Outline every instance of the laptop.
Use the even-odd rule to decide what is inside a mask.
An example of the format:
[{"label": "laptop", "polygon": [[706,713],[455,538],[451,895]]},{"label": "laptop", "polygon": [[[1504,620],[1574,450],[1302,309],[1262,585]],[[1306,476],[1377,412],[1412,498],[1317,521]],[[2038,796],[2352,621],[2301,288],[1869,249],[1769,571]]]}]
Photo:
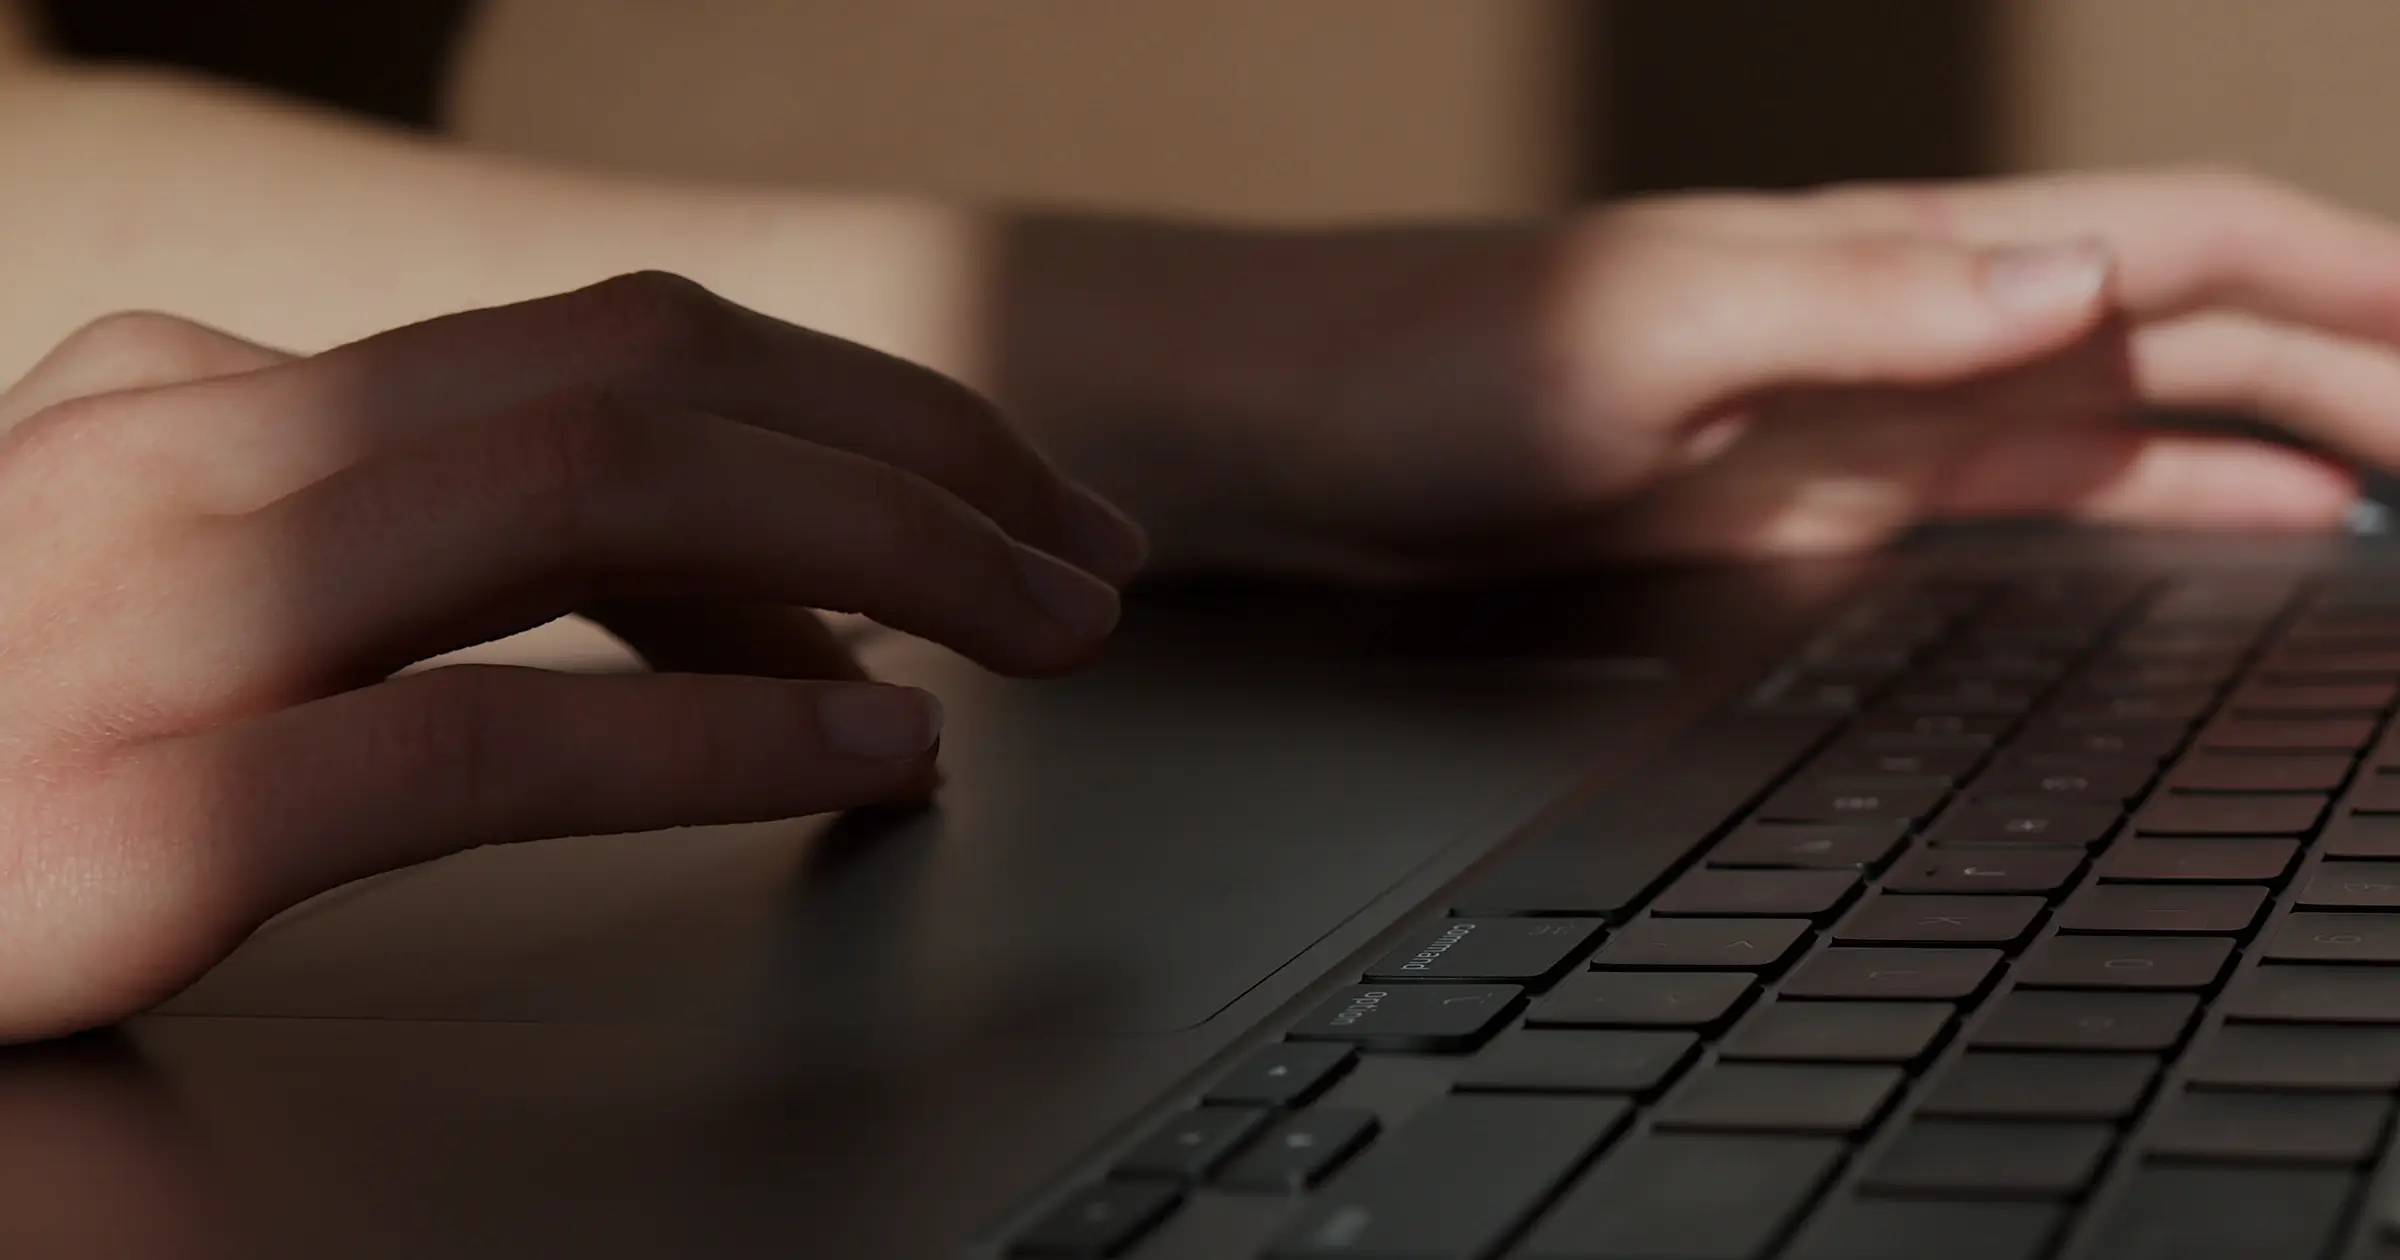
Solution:
[{"label": "laptop", "polygon": [[2400,558],[2378,541],[2176,537],[2028,530],[1933,537],[1880,557],[1745,568],[1650,569],[1467,592],[1374,595],[1239,585],[1144,593],[1105,663],[1063,682],[1005,683],[909,639],[868,642],[878,672],[939,689],[952,712],[939,800],[926,810],[487,849],[340,890],[279,919],[185,996],[111,1034],[0,1056],[0,1153],[12,1152],[0,1247],[9,1256],[275,1257],[1310,1260],[1994,1260],[2400,1256],[2400,1198],[2385,1167],[2400,1061]]}]

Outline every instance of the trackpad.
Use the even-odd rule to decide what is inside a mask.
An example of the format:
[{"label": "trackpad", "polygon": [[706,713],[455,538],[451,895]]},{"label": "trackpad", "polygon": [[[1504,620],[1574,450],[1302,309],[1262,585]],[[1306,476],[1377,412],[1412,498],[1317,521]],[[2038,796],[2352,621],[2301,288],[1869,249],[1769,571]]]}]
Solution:
[{"label": "trackpad", "polygon": [[742,1021],[900,1038],[943,1026],[1030,1022],[1101,1032],[1154,1032],[1198,1025],[1429,861],[1494,843],[1641,731],[1678,688],[1631,673],[1476,663],[1121,659],[1070,680],[1033,684],[998,681],[924,645],[895,641],[874,655],[879,674],[935,686],[951,710],[939,806],[904,815],[553,842],[481,851],[341,892],[273,926],[171,1008],[175,1012],[475,1020]]}]

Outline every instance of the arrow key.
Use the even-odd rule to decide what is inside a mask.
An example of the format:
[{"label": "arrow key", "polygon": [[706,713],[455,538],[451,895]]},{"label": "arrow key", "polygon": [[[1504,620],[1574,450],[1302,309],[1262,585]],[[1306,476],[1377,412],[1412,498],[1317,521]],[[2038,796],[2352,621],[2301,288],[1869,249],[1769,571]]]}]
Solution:
[{"label": "arrow key", "polygon": [[1357,1109],[1319,1108],[1296,1113],[1274,1128],[1223,1172],[1218,1183],[1228,1189],[1284,1194],[1305,1189],[1317,1183],[1371,1140],[1379,1125],[1374,1114]]},{"label": "arrow key", "polygon": [[1778,965],[1808,933],[1812,924],[1802,919],[1649,918],[1624,927],[1597,956],[1593,965],[1603,968],[1767,969]]},{"label": "arrow key", "polygon": [[1264,1046],[1253,1052],[1215,1084],[1204,1098],[1205,1103],[1289,1107],[1308,1101],[1353,1065],[1357,1053],[1348,1046],[1326,1043],[1285,1042]]}]

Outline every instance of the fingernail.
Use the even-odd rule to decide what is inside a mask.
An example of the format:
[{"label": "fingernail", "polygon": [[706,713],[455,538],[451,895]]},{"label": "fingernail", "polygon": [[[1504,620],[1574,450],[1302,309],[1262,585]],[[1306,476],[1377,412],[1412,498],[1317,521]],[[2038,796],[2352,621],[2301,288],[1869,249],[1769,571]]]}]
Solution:
[{"label": "fingernail", "polygon": [[2022,315],[2050,314],[2086,308],[2100,297],[2108,281],[2113,256],[2104,244],[2095,240],[2063,244],[2005,247],[1986,254],[1982,281],[1993,302],[2005,310]]},{"label": "fingernail", "polygon": [[876,760],[898,760],[918,757],[933,747],[940,738],[944,715],[939,701],[929,693],[910,688],[880,685],[831,687],[820,692],[817,703],[819,721],[828,746],[853,757]]},{"label": "fingernail", "polygon": [[1745,412],[1714,418],[1693,431],[1683,443],[1681,455],[1684,467],[1696,466],[1713,460],[1735,444],[1749,431],[1752,416]]},{"label": "fingernail", "polygon": [[1097,638],[1112,630],[1119,616],[1119,598],[1114,588],[1087,573],[1038,550],[1020,545],[1017,556],[1034,600],[1057,623],[1078,638]]},{"label": "fingernail", "polygon": [[1148,542],[1140,526],[1101,497],[1079,488],[1072,492],[1066,510],[1068,531],[1080,558],[1092,573],[1113,584],[1122,585],[1140,571],[1148,556]]}]

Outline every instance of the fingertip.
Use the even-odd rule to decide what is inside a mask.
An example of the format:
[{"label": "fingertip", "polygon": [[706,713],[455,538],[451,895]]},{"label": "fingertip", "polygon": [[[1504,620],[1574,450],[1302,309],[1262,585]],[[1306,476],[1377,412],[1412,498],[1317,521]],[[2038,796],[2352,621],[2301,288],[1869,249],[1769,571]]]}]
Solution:
[{"label": "fingertip", "polygon": [[938,745],[945,717],[940,701],[930,693],[915,688],[877,683],[831,684],[817,690],[814,699],[817,719],[826,747],[845,756],[874,761],[907,761],[925,756]]},{"label": "fingertip", "polygon": [[1114,587],[1091,574],[1035,548],[1019,544],[1015,551],[1026,589],[1033,602],[1057,630],[1076,643],[1092,643],[1105,638],[1114,628],[1121,613],[1120,597]]},{"label": "fingertip", "polygon": [[1145,530],[1129,516],[1093,492],[1077,487],[1071,488],[1066,509],[1066,534],[1075,554],[1071,558],[1105,582],[1121,588],[1137,574],[1146,562],[1150,550]]}]

